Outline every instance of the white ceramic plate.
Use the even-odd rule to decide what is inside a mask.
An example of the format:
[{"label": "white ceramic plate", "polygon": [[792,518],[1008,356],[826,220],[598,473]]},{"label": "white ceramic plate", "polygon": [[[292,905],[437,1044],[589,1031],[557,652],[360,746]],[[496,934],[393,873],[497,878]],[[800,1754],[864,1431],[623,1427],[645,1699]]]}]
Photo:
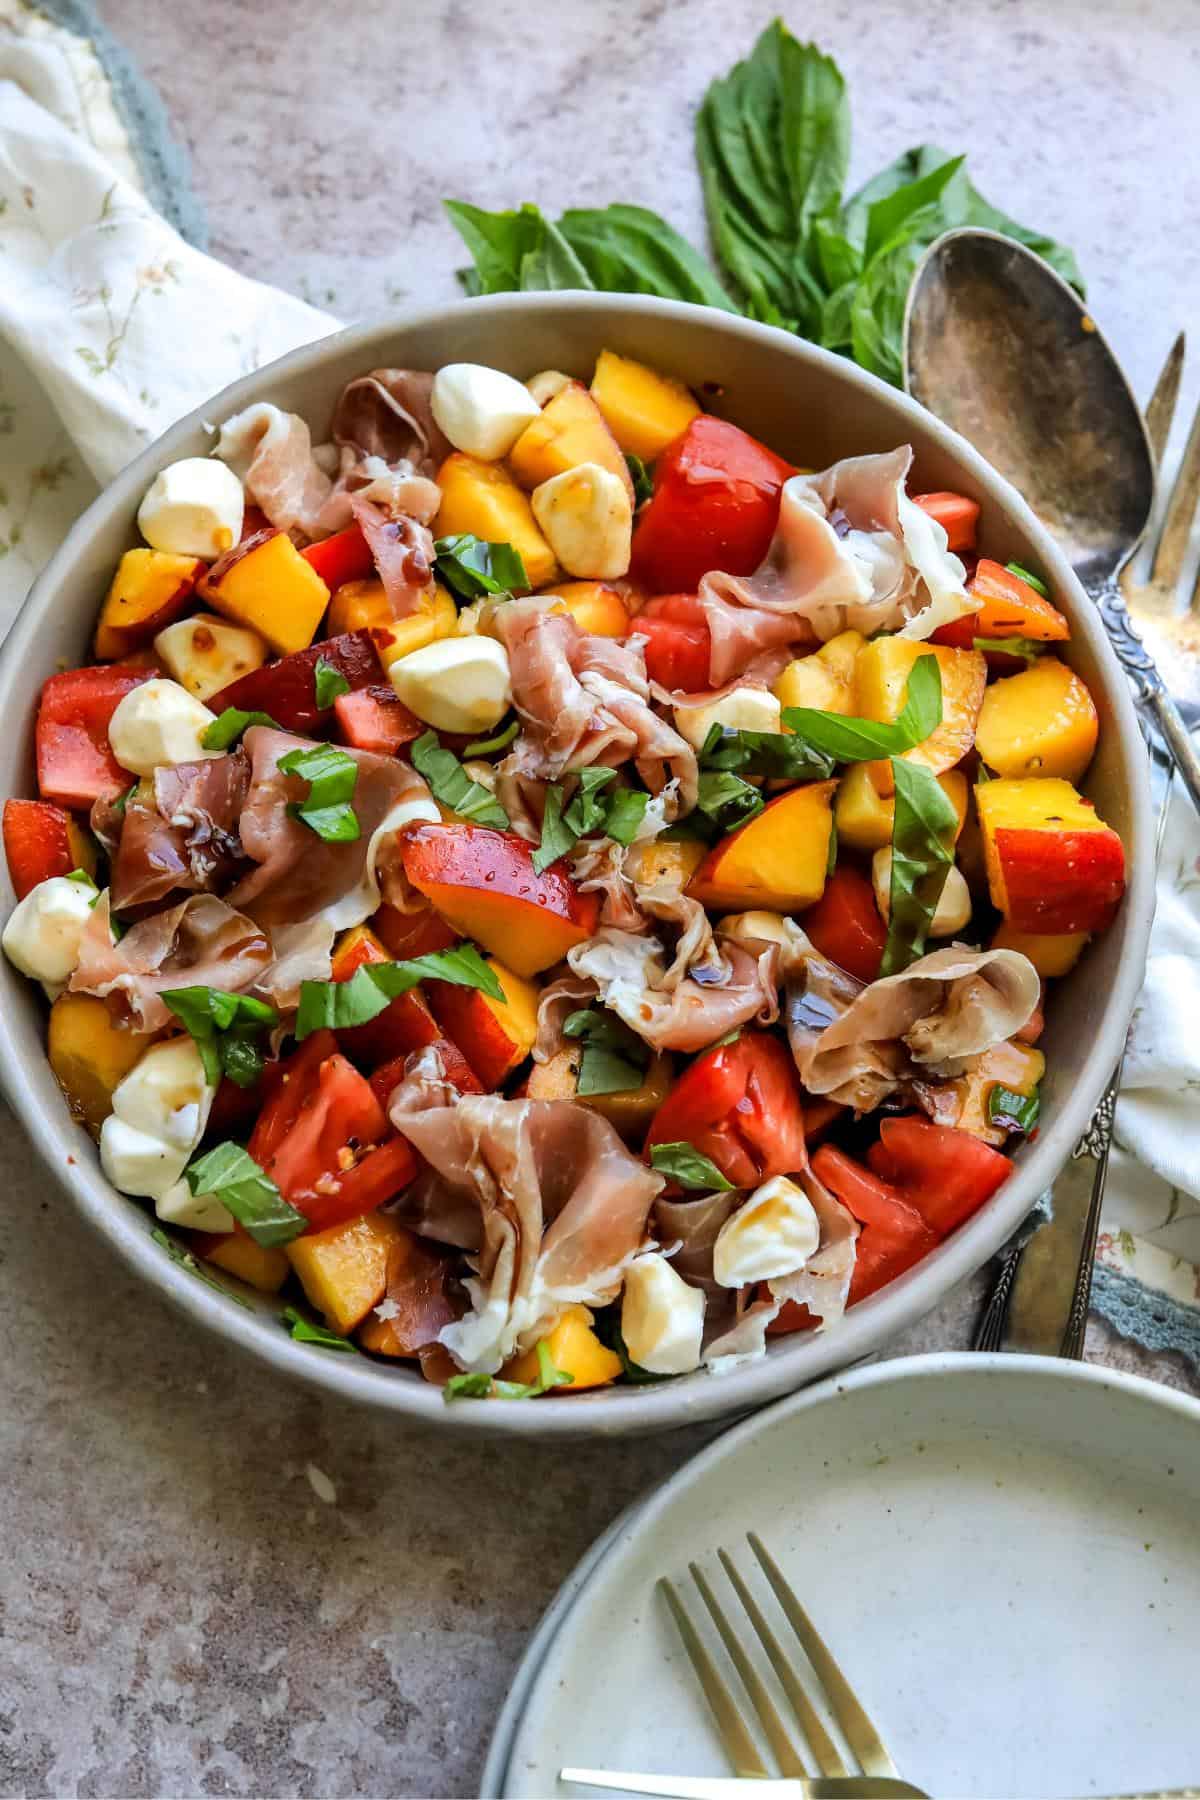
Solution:
[{"label": "white ceramic plate", "polygon": [[662,1572],[687,1582],[687,1561],[696,1557],[722,1583],[713,1551],[727,1545],[765,1596],[743,1541],[747,1529],[761,1532],[876,1718],[903,1774],[935,1795],[1032,1797],[1179,1786],[1200,1780],[1195,1673],[1200,1594],[1200,1405],[1168,1390],[1105,1370],[1038,1358],[933,1356],[863,1368],[786,1400],[725,1434],[617,1527],[533,1656],[540,1656],[500,1790],[516,1800],[557,1793],[560,1765],[728,1774],[709,1716],[653,1584]]}]

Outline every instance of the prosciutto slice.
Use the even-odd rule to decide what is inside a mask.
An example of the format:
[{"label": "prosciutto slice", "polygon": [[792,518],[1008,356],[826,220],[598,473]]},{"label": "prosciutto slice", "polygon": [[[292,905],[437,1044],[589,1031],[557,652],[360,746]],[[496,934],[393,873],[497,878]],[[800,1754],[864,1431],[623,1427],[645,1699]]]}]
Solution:
[{"label": "prosciutto slice", "polygon": [[434,542],[428,526],[409,516],[392,517],[364,493],[351,495],[350,502],[351,511],[368,543],[393,616],[401,619],[418,611],[433,591]]},{"label": "prosciutto slice", "polygon": [[334,487],[330,474],[316,461],[307,422],[297,414],[287,413],[271,403],[256,402],[223,424],[214,452],[240,478],[248,494],[275,527],[285,531],[296,531],[306,537],[318,536],[320,515]]},{"label": "prosciutto slice", "polygon": [[719,958],[685,970],[678,953],[669,965],[659,938],[603,927],[588,941],[569,950],[567,961],[574,974],[592,982],[600,999],[654,1050],[700,1051],[730,1030],[753,1020],[769,1025],[778,1015],[772,946],[758,953],[734,942],[722,942]]},{"label": "prosciutto slice", "polygon": [[542,781],[557,781],[567,769],[594,766],[617,767],[631,759],[653,795],[665,791],[672,780],[677,781],[675,815],[692,810],[697,796],[698,769],[695,752],[667,721],[653,711],[641,644],[585,635],[568,614],[550,612],[543,601],[531,599],[507,603],[495,612],[492,623],[508,651],[514,702],[523,724],[522,734],[501,767],[506,783],[526,776]]},{"label": "prosciutto slice", "polygon": [[442,1329],[438,1339],[464,1368],[495,1373],[510,1356],[536,1342],[569,1304],[603,1305],[617,1295],[627,1263],[647,1244],[647,1219],[664,1180],[631,1155],[607,1120],[575,1103],[502,1099],[495,1095],[449,1097],[446,1084],[419,1078],[395,1091],[389,1109],[392,1121],[429,1166],[404,1195],[403,1217],[415,1230],[448,1243],[463,1240],[476,1270],[466,1283],[473,1311]]},{"label": "prosciutto slice", "polygon": [[164,989],[202,984],[234,993],[249,988],[273,960],[270,939],[257,923],[213,895],[194,895],[177,906],[133,924],[117,943],[113,942],[107,890],[95,904],[83,934],[79,964],[71,978],[70,990],[103,997],[115,1018],[139,1031],[154,1032],[166,1026],[173,1016],[159,996]]},{"label": "prosciutto slice", "polygon": [[387,822],[399,802],[429,795],[424,782],[414,770],[393,758],[355,750],[344,751],[359,765],[352,803],[361,830],[353,842],[326,842],[288,812],[289,804],[303,799],[307,786],[298,776],[281,774],[278,762],[292,750],[312,748],[310,740],[258,725],[246,731],[243,742],[251,766],[250,793],[241,814],[240,833],[244,852],[258,866],[242,878],[228,896],[231,905],[249,913],[260,924],[272,929],[296,925],[324,912],[330,924],[345,928],[369,916],[380,903],[375,864],[383,838],[398,827]]},{"label": "prosciutto slice", "polygon": [[434,375],[429,372],[380,367],[347,383],[335,408],[331,437],[341,449],[349,449],[358,461],[376,460],[394,470],[404,463],[418,476],[432,479],[453,448],[434,420],[431,404]]},{"label": "prosciutto slice", "polygon": [[240,752],[199,762],[158,768],[154,774],[155,802],[152,806],[130,799],[125,810],[113,861],[111,897],[113,910],[121,911],[157,902],[173,891],[210,891],[230,877],[241,853],[237,825],[249,784],[249,764]]}]

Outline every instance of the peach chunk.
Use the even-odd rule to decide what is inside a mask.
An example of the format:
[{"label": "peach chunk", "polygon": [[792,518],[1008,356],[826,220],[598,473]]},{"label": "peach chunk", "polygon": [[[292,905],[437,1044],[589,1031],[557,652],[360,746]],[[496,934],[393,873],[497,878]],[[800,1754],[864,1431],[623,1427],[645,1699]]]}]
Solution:
[{"label": "peach chunk", "polygon": [[690,881],[687,893],[717,911],[766,910],[788,913],[814,904],[823,894],[828,867],[830,836],[833,828],[832,797],[836,783],[829,781],[796,787],[770,803],[747,824],[719,841],[709,852]]},{"label": "peach chunk", "polygon": [[485,1090],[495,1090],[529,1054],[537,1037],[538,988],[491,957],[487,959],[505,994],[501,1002],[477,989],[435,980],[425,983],[426,995],[432,1014],[448,1037],[463,1049],[463,1054]]},{"label": "peach chunk", "polygon": [[456,929],[502,960],[517,975],[529,977],[561,960],[572,946],[585,940],[595,929],[598,912],[597,896],[581,894],[567,875],[554,865],[539,874],[532,866],[532,846],[515,834],[460,823],[416,826],[405,833],[401,852],[407,878]]},{"label": "peach chunk", "polygon": [[986,765],[1003,777],[1058,777],[1074,783],[1085,773],[1094,752],[1098,735],[1098,711],[1087,687],[1076,673],[1057,658],[1046,654],[1022,672],[994,682],[985,694],[976,732],[976,745]]},{"label": "peach chunk", "polygon": [[982,831],[992,901],[1016,931],[1060,935],[1103,930],[1112,921],[1125,890],[1124,850],[1120,837],[1098,817],[1094,809],[1066,780],[998,778],[976,787],[976,803]]},{"label": "peach chunk", "polygon": [[654,1116],[665,1101],[673,1084],[673,1061],[667,1053],[658,1053],[652,1057],[639,1085],[635,1088],[581,1096],[578,1092],[578,1078],[582,1049],[577,1042],[558,1051],[545,1063],[534,1064],[521,1092],[530,1099],[575,1100],[606,1118],[626,1141],[640,1145]]},{"label": "peach chunk", "polygon": [[[605,1385],[617,1379],[623,1370],[620,1358],[600,1342],[593,1328],[593,1315],[587,1307],[574,1304],[562,1315],[544,1340],[553,1367],[571,1375],[570,1387],[579,1389]],[[530,1384],[538,1382],[540,1367],[535,1347],[507,1363],[501,1372],[504,1379]]]},{"label": "peach chunk", "polygon": [[[982,652],[936,646],[888,635],[868,642],[858,654],[855,664],[855,713],[878,722],[892,722],[899,716],[905,700],[909,675],[919,656],[936,655],[942,677],[943,720],[926,741],[905,752],[904,758],[939,774],[956,765],[971,747],[986,688],[987,664]],[[894,784],[890,759],[870,763],[871,774],[880,793],[891,794]]]},{"label": "peach chunk", "polygon": [[192,598],[196,582],[206,565],[196,558],[141,548],[124,552],[104,602],[95,631],[93,647],[97,660],[114,661],[149,643],[159,631],[178,618]]},{"label": "peach chunk", "polygon": [[595,463],[616,475],[626,488],[631,506],[634,498],[631,478],[622,452],[595,399],[581,383],[569,382],[547,402],[539,417],[532,420],[517,441],[509,455],[509,465],[517,482],[530,491],[544,482],[583,463]]},{"label": "peach chunk", "polygon": [[596,580],[582,580],[563,584],[547,591],[558,603],[550,610],[565,611],[573,617],[582,632],[588,635],[622,638],[630,631],[630,614],[620,593],[612,586]]}]

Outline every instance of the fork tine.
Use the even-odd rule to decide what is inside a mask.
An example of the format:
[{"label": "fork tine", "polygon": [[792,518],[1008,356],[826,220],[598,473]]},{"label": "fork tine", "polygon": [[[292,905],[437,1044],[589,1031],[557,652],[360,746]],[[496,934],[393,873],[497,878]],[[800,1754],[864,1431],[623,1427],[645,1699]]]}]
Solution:
[{"label": "fork tine", "polygon": [[1152,585],[1164,584],[1170,590],[1177,584],[1186,554],[1192,526],[1200,499],[1200,407],[1198,407],[1173,487],[1155,553],[1151,575]]},{"label": "fork tine", "polygon": [[719,1559],[747,1614],[795,1711],[816,1762],[824,1775],[842,1777],[850,1774],[845,1763],[788,1659],[774,1632],[764,1616],[729,1555],[724,1549],[718,1549]]},{"label": "fork tine", "polygon": [[770,1695],[738,1639],[700,1567],[693,1561],[689,1566],[690,1572],[754,1707],[784,1776],[805,1779],[807,1771],[794,1746]]},{"label": "fork tine", "polygon": [[769,1770],[759,1755],[731,1692],[704,1646],[673,1584],[664,1576],[657,1582],[671,1610],[686,1652],[710,1706],[729,1761],[738,1776],[748,1778],[768,1778]]},{"label": "fork tine", "polygon": [[825,1692],[833,1712],[864,1773],[869,1775],[897,1777],[898,1772],[878,1732],[837,1663],[772,1557],[756,1533],[748,1533],[748,1541],[800,1641]]},{"label": "fork tine", "polygon": [[1161,467],[1163,453],[1170,435],[1186,353],[1186,332],[1179,331],[1165,362],[1145,411],[1145,422],[1156,469]]}]

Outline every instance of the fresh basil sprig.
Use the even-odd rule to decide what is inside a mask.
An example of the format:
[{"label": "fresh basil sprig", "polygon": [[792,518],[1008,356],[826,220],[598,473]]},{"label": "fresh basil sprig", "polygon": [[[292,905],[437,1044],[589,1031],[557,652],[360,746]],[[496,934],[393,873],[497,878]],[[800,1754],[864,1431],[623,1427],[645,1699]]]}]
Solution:
[{"label": "fresh basil sprig", "polygon": [[309,784],[309,792],[304,801],[289,803],[288,812],[300,820],[326,842],[355,842],[361,835],[359,821],[350,803],[357,783],[358,766],[354,758],[336,746],[325,744],[314,744],[290,752],[280,758],[277,766],[282,773],[295,775]]},{"label": "fresh basil sprig", "polygon": [[635,1090],[641,1086],[650,1058],[649,1049],[619,1017],[599,1006],[572,1012],[563,1023],[565,1037],[582,1040],[582,1050],[576,1092],[582,1097]]},{"label": "fresh basil sprig", "polygon": [[973,639],[973,648],[978,651],[1000,653],[1020,658],[1028,664],[1034,663],[1047,647],[1042,642],[1019,636],[1008,638],[991,638],[977,637]]},{"label": "fresh basil sprig", "polygon": [[184,1172],[192,1194],[213,1194],[262,1247],[279,1247],[303,1233],[308,1227],[308,1220],[284,1199],[275,1183],[241,1145],[226,1141],[190,1163]]},{"label": "fresh basil sprig", "polygon": [[786,708],[782,714],[783,722],[806,742],[837,762],[854,762],[896,756],[924,742],[943,721],[943,701],[940,669],[936,656],[931,654],[917,657],[908,678],[903,706],[894,722],[886,723],[809,708]]},{"label": "fresh basil sprig", "polygon": [[150,1233],[151,1239],[166,1252],[170,1259],[207,1286],[233,1300],[247,1310],[253,1310],[251,1302],[227,1287],[221,1281],[204,1270],[193,1253],[174,1241],[160,1227],[154,1227]]},{"label": "fresh basil sprig", "polygon": [[226,707],[201,736],[201,743],[204,748],[219,751],[226,751],[252,726],[280,729],[276,721],[267,713],[256,710],[246,710],[235,707]]},{"label": "fresh basil sprig", "polygon": [[1037,1123],[1040,1112],[1040,1096],[1036,1090],[1032,1095],[1021,1094],[998,1083],[990,1091],[988,1098],[988,1117],[990,1122],[1013,1134],[1031,1132]]},{"label": "fresh basil sprig", "polygon": [[224,1073],[239,1087],[252,1086],[263,1070],[263,1056],[259,1041],[263,1032],[279,1024],[279,1015],[274,1007],[250,996],[230,993],[207,985],[164,991],[160,997],[196,1042],[208,1084],[216,1086]]},{"label": "fresh basil sprig", "polygon": [[804,737],[793,734],[728,729],[714,722],[700,750],[701,769],[735,771],[743,775],[798,782],[828,778],[833,772],[834,760]]},{"label": "fresh basil sprig", "polygon": [[710,1192],[731,1191],[734,1186],[721,1172],[710,1158],[686,1141],[654,1144],[650,1150],[651,1166],[684,1189]]},{"label": "fresh basil sprig", "polygon": [[521,555],[511,543],[487,541],[467,532],[435,540],[435,569],[444,583],[462,598],[471,601],[491,595],[504,595],[529,591],[530,583]]},{"label": "fresh basil sprig", "polygon": [[578,787],[570,802],[564,806],[564,789],[556,784],[546,789],[540,844],[533,856],[533,866],[539,873],[570,852],[581,837],[596,835],[607,836],[624,845],[631,844],[642,822],[649,799],[644,791],[622,788],[603,795],[599,792],[614,779],[616,771],[609,768],[590,767],[578,771]]},{"label": "fresh basil sprig", "polygon": [[703,816],[720,833],[728,833],[741,828],[764,809],[765,802],[759,789],[738,775],[728,771],[701,772],[698,782],[698,794],[695,811]]},{"label": "fresh basil sprig", "polygon": [[924,954],[929,930],[953,861],[958,822],[955,807],[934,775],[923,766],[892,758],[895,790],[888,934],[880,966],[881,977],[899,973]]},{"label": "fresh basil sprig", "polygon": [[299,1042],[322,1028],[344,1030],[367,1022],[385,1010],[390,1001],[414,988],[421,980],[434,979],[480,990],[498,1002],[506,997],[497,977],[473,943],[461,943],[451,948],[402,961],[364,964],[346,981],[302,981],[294,1034]]},{"label": "fresh basil sprig", "polygon": [[447,1402],[465,1398],[529,1399],[539,1397],[557,1387],[572,1385],[574,1378],[573,1373],[558,1369],[554,1364],[546,1340],[540,1340],[536,1346],[539,1375],[534,1383],[519,1383],[478,1372],[460,1374],[450,1377],[442,1391]]},{"label": "fresh basil sprig", "polygon": [[310,1343],[319,1347],[341,1352],[360,1354],[358,1347],[352,1340],[308,1319],[294,1307],[288,1305],[280,1315],[281,1322],[290,1329],[290,1334],[294,1341]]},{"label": "fresh basil sprig", "polygon": [[412,744],[410,754],[413,765],[427,782],[436,800],[469,822],[504,831],[510,828],[510,820],[504,808],[489,790],[469,776],[454,753],[441,745],[436,733],[430,730]]},{"label": "fresh basil sprig", "polygon": [[1005,565],[1006,571],[1011,573],[1031,587],[1043,598],[1048,598],[1048,588],[1042,579],[1017,562],[1010,562]]},{"label": "fresh basil sprig", "polygon": [[350,692],[350,682],[340,670],[323,656],[319,656],[314,667],[314,693],[316,706],[321,710],[325,710],[333,706],[335,699]]}]

